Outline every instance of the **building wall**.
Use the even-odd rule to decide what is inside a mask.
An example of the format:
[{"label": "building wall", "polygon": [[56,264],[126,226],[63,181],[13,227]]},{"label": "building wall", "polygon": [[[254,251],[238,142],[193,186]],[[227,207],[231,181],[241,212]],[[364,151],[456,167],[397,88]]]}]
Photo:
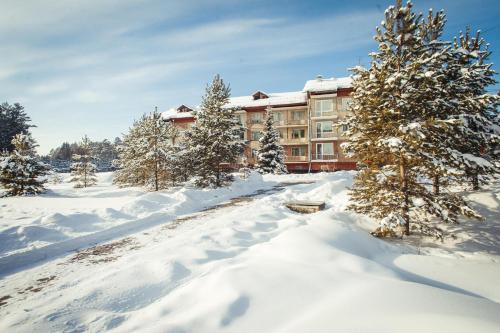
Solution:
[{"label": "building wall", "polygon": [[350,91],[343,91],[335,93],[316,95],[310,95],[309,102],[311,134],[310,138],[311,148],[311,162],[314,162],[312,170],[319,170],[322,168],[317,164],[321,161],[326,167],[337,169],[346,167],[348,169],[355,168],[355,160],[349,158],[344,155],[340,146],[343,141],[344,143],[346,138],[344,133],[347,128],[339,124],[348,116],[347,107],[350,100]]}]

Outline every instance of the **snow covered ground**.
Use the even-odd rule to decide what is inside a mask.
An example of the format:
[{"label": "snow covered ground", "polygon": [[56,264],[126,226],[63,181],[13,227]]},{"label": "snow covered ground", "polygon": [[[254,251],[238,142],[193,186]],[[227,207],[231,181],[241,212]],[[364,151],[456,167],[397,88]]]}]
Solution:
[{"label": "snow covered ground", "polygon": [[[118,189],[110,185],[110,175],[101,175],[100,186],[82,191],[70,188],[67,184],[53,185],[50,193],[41,197],[0,199],[0,279],[0,332],[93,332],[109,330],[119,332],[413,332],[431,331],[452,332],[498,332],[500,328],[500,242],[499,187],[468,195],[487,218],[485,222],[466,222],[453,228],[457,237],[442,243],[413,239],[409,242],[378,240],[366,232],[374,228],[373,220],[345,211],[348,198],[346,187],[351,183],[353,172],[339,172],[330,174],[267,176],[253,175],[249,181],[238,180],[231,188],[213,190],[175,189],[158,193],[145,193],[139,189]],[[282,206],[287,200],[326,200],[326,210],[307,215],[295,213]],[[244,197],[225,204],[229,199],[253,193],[259,190],[271,190],[256,197]],[[315,182],[277,187],[283,182]]]},{"label": "snow covered ground", "polygon": [[121,189],[112,185],[112,173],[100,173],[97,186],[81,189],[74,189],[71,183],[66,182],[50,186],[48,193],[29,199],[22,197],[3,198],[0,202],[0,258],[13,254],[43,247],[49,244],[76,244],[75,239],[101,231],[98,239],[94,236],[86,238],[76,246],[80,247],[133,232],[138,228],[126,230],[140,223],[139,229],[162,223],[181,215],[198,211],[225,201],[232,197],[252,193],[259,189],[272,187],[276,182],[266,182],[257,174],[253,174],[250,181],[237,181],[229,188],[222,188],[210,191],[193,188],[175,188],[157,193],[148,193],[138,188]]}]

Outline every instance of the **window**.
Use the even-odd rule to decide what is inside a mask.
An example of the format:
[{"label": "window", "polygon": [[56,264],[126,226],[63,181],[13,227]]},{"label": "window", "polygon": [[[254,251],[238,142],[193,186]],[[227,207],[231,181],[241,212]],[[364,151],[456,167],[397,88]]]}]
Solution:
[{"label": "window", "polygon": [[320,116],[324,113],[331,112],[333,112],[333,100],[331,99],[326,99],[324,100],[315,100],[315,116]]},{"label": "window", "polygon": [[324,121],[322,122],[317,122],[316,125],[316,138],[332,137],[333,129],[333,122],[331,121]]},{"label": "window", "polygon": [[292,147],[291,150],[292,156],[305,156],[306,154],[306,147]]},{"label": "window", "polygon": [[251,120],[252,124],[255,124],[262,123],[262,114],[260,113],[252,113],[251,116]]},{"label": "window", "polygon": [[261,138],[263,134],[261,133],[263,132],[257,131],[252,131],[252,140],[257,141]]},{"label": "window", "polygon": [[284,132],[285,131],[279,130],[279,138],[282,139],[285,137]]},{"label": "window", "polygon": [[333,150],[333,143],[317,143],[316,146],[316,151],[317,159],[324,159],[333,158],[334,151]]},{"label": "window", "polygon": [[347,112],[350,104],[351,102],[351,98],[347,98],[345,97],[343,98],[339,98],[338,100],[338,104],[339,110],[343,112]]},{"label": "window", "polygon": [[292,111],[292,119],[295,120],[301,120],[305,119],[305,113],[302,111]]},{"label": "window", "polygon": [[258,150],[254,149],[253,148],[251,152],[252,158],[257,158],[258,156]]},{"label": "window", "polygon": [[349,128],[348,125],[344,124],[342,126],[342,132],[344,132],[348,131]]},{"label": "window", "polygon": [[279,123],[283,120],[283,114],[280,112],[273,112],[273,118],[274,122]]},{"label": "window", "polygon": [[303,129],[293,129],[292,132],[292,139],[296,139],[305,138],[305,130]]}]

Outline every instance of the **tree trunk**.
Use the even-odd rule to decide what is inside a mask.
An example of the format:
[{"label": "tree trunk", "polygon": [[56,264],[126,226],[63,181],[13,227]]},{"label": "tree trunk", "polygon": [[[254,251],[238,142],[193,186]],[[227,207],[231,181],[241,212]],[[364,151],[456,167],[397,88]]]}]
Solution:
[{"label": "tree trunk", "polygon": [[400,165],[400,175],[402,182],[402,187],[401,189],[403,193],[404,197],[404,201],[402,209],[402,216],[405,222],[405,226],[404,235],[409,235],[410,233],[410,228],[409,207],[409,202],[408,185],[405,165],[403,160]]},{"label": "tree trunk", "polygon": [[438,175],[435,175],[433,179],[433,194],[435,195],[439,195],[440,189],[440,182],[439,184],[440,179]]},{"label": "tree trunk", "polygon": [[471,177],[472,187],[474,191],[476,191],[480,189],[479,186],[479,180],[478,175],[477,173],[473,173]]},{"label": "tree trunk", "polygon": [[158,191],[158,164],[156,160],[155,163],[155,191]]},{"label": "tree trunk", "polygon": [[218,163],[217,166],[216,181],[216,186],[218,187],[222,186],[220,184],[220,163]]}]

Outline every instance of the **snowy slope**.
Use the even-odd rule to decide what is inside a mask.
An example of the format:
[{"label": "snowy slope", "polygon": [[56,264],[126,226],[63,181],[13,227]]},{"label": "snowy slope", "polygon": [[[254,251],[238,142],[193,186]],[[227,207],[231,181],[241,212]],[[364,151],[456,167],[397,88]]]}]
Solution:
[{"label": "snowy slope", "polygon": [[[316,183],[289,186],[278,192],[239,202],[176,221],[171,221],[134,234],[104,253],[89,257],[71,254],[32,268],[5,276],[0,283],[0,296],[11,296],[0,310],[0,332],[77,332],[81,331],[152,332],[401,332],[439,331],[444,332],[498,332],[500,328],[500,304],[498,244],[485,248],[472,246],[469,253],[461,238],[452,243],[414,246],[378,240],[365,231],[374,226],[370,220],[345,211],[348,198],[346,187],[351,183],[352,173],[340,172],[333,174],[266,176],[267,183],[315,179]],[[306,215],[291,212],[282,205],[286,200],[326,199],[326,211]],[[498,229],[498,192],[475,194],[481,198],[493,195],[494,199],[483,206],[493,217],[484,222],[482,232]],[[266,186],[265,182],[255,179],[249,182],[251,187]],[[453,251],[460,247],[459,255]]]}]

